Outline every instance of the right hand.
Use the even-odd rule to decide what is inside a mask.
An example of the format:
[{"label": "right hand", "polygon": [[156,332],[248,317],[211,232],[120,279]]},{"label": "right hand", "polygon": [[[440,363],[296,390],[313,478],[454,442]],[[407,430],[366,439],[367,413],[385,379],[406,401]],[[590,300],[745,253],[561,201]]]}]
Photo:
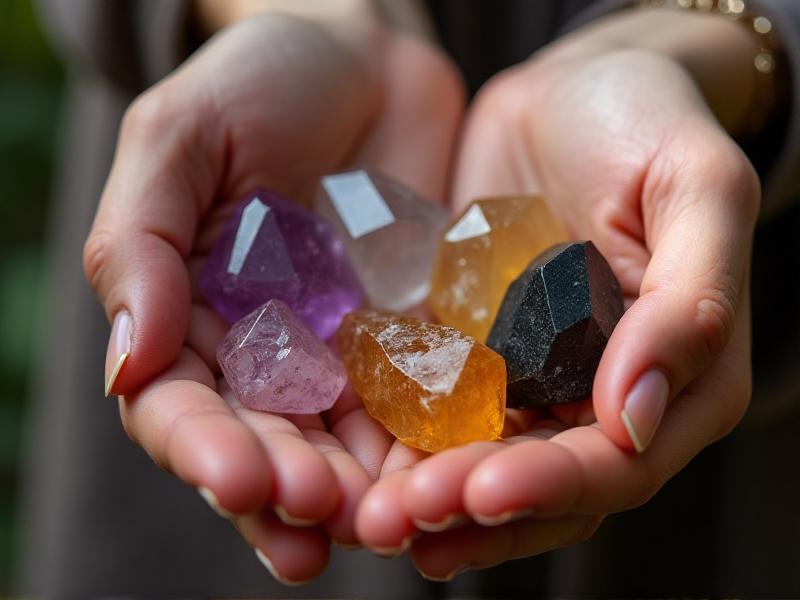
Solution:
[{"label": "right hand", "polygon": [[179,70],[135,100],[124,119],[113,166],[84,253],[85,273],[114,326],[107,362],[107,378],[127,346],[130,352],[109,389],[118,396],[124,429],[159,465],[200,490],[225,514],[230,514],[243,537],[265,557],[273,573],[284,582],[301,582],[317,576],[327,563],[330,539],[345,545],[357,543],[352,519],[359,499],[379,473],[394,438],[368,417],[353,395],[346,392],[329,414],[289,418],[237,407],[223,385],[214,351],[228,326],[206,306],[195,287],[196,276],[220,225],[236,201],[258,184],[308,203],[320,175],[365,163],[404,181],[413,181],[421,194],[443,199],[452,146],[463,108],[463,93],[455,70],[440,53],[421,41],[355,18],[320,22],[269,13],[243,21],[217,35]]}]

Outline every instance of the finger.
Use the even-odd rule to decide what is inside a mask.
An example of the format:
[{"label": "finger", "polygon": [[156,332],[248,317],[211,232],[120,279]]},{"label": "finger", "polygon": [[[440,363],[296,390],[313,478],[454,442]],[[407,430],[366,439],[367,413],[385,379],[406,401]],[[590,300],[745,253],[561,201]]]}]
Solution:
[{"label": "finger", "polygon": [[564,513],[565,507],[575,506],[578,495],[582,489],[582,471],[573,454],[562,446],[543,440],[530,439],[507,447],[484,458],[469,472],[463,487],[463,500],[469,515],[481,524],[494,525],[517,519],[524,514],[532,514],[538,517],[549,517]]},{"label": "finger", "polygon": [[706,446],[726,434],[743,415],[749,398],[750,380],[748,365],[749,332],[745,322],[748,317],[740,315],[735,335],[728,349],[707,371],[674,400],[661,425],[659,433],[646,454],[630,454],[607,436],[598,424],[568,429],[553,436],[549,442],[529,441],[518,443],[487,458],[476,467],[467,480],[464,490],[464,506],[473,518],[512,516],[522,510],[531,510],[535,516],[558,516],[573,513],[602,515],[630,509],[641,505],[654,495],[661,486]]},{"label": "finger", "polygon": [[226,322],[210,308],[202,304],[191,304],[190,323],[186,336],[185,345],[201,357],[212,373],[217,377],[220,373],[220,368],[216,356],[216,349],[230,328]]},{"label": "finger", "polygon": [[250,429],[238,420],[227,404],[213,389],[213,377],[201,359],[190,350],[183,350],[174,365],[135,395],[120,398],[120,412],[125,429],[133,440],[142,446],[155,462],[187,483],[202,490],[206,498],[224,513],[240,514],[256,510],[268,503],[272,484],[272,474],[267,458],[259,441]]},{"label": "finger", "polygon": [[431,455],[427,452],[408,446],[396,438],[386,457],[381,472],[381,477],[384,477],[392,473],[410,468]]},{"label": "finger", "polygon": [[289,526],[283,523],[267,510],[257,514],[247,515],[235,519],[235,525],[245,540],[255,549],[257,557],[273,577],[285,585],[296,586],[309,582],[321,574],[329,561],[330,550],[327,538],[319,528],[298,528]]},{"label": "finger", "polygon": [[190,106],[184,101],[186,94],[168,81],[136,101],[124,118],[112,169],[101,199],[97,214],[84,249],[84,268],[87,278],[113,324],[106,364],[106,393],[126,394],[139,387],[169,365],[177,356],[187,328],[190,288],[184,262],[191,249],[195,230],[201,213],[210,203],[222,160],[222,142],[211,119],[203,119],[202,101],[197,100]]},{"label": "finger", "polygon": [[595,414],[609,437],[624,448],[643,452],[652,440],[668,401],[703,371],[729,342],[738,310],[750,258],[751,240],[759,202],[758,180],[743,153],[717,129],[699,127],[668,148],[652,162],[641,193],[647,237],[652,256],[641,284],[640,295],[615,328],[599,366],[593,392]]},{"label": "finger", "polygon": [[502,449],[506,445],[496,442],[479,442],[443,451],[423,461],[413,469],[402,492],[402,506],[417,527],[423,531],[436,532],[451,528],[463,522],[464,516],[464,507],[462,501],[464,483],[474,467],[488,456]]},{"label": "finger", "polygon": [[484,527],[473,525],[446,532],[425,534],[412,544],[411,554],[414,564],[425,578],[437,581],[449,581],[464,570],[488,568],[509,560],[533,556],[554,549],[568,546],[584,541],[595,532],[601,521],[600,517],[575,515],[549,520],[529,519],[496,527]]},{"label": "finger", "polygon": [[355,516],[358,505],[372,483],[368,474],[355,458],[345,450],[340,441],[328,432],[317,430],[305,430],[304,435],[309,442],[328,462],[336,480],[336,486],[339,491],[339,500],[335,509],[324,523],[324,529],[334,543],[346,548],[360,545],[355,530]]},{"label": "finger", "polygon": [[309,527],[322,522],[334,512],[340,500],[340,491],[336,477],[329,463],[318,450],[314,448],[295,425],[283,416],[248,409],[241,406],[224,383],[220,383],[223,397],[233,406],[237,415],[256,435],[268,457],[273,476],[273,506],[277,515],[287,524],[302,527]]},{"label": "finger", "polygon": [[346,451],[354,457],[372,480],[378,479],[381,469],[387,454],[395,438],[385,428],[367,414],[361,401],[348,383],[334,406],[326,415],[331,433],[341,442]]},{"label": "finger", "polygon": [[378,480],[369,490],[361,502],[356,515],[356,532],[363,544],[380,556],[387,557],[399,556],[410,547],[412,539],[418,532],[404,511],[401,502],[402,491],[409,474],[408,470],[400,470]]}]

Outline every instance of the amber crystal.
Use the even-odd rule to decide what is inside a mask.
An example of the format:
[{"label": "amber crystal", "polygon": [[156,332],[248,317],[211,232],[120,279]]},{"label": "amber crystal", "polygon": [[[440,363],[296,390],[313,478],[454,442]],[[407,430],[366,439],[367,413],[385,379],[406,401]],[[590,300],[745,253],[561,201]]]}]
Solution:
[{"label": "amber crystal", "polygon": [[502,431],[505,406],[506,367],[502,358],[487,347],[453,328],[422,322],[414,318],[373,311],[358,311],[345,316],[338,333],[339,348],[353,387],[362,399],[368,413],[405,444],[430,452],[479,440],[496,440]]},{"label": "amber crystal", "polygon": [[429,307],[439,322],[456,328],[481,341],[485,341],[509,284],[521,273],[533,258],[550,246],[567,240],[567,233],[540,197],[499,197],[475,200],[445,231],[440,241],[429,299]]}]

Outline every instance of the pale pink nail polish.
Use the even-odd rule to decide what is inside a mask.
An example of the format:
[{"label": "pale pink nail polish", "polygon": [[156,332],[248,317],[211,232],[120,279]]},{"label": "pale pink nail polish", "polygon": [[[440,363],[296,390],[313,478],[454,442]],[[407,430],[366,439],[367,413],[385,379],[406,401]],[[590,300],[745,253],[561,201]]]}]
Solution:
[{"label": "pale pink nail polish", "polygon": [[669,398],[669,382],[665,374],[657,368],[642,375],[628,393],[620,417],[633,443],[636,450],[640,453],[644,452],[651,442],[662,418]]},{"label": "pale pink nail polish", "polygon": [[126,310],[121,310],[115,317],[113,323],[108,346],[105,364],[105,395],[108,396],[111,392],[115,382],[131,351],[131,335],[132,321],[130,315]]}]

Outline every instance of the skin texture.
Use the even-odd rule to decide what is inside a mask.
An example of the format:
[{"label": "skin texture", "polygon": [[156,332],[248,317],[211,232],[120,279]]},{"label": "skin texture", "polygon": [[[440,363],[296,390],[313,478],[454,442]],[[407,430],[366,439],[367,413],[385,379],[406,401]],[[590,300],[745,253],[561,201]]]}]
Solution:
[{"label": "skin texture", "polygon": [[[132,318],[130,354],[113,385],[126,431],[156,462],[188,484],[208,490],[277,577],[292,584],[314,578],[326,565],[331,540],[346,545],[362,542],[384,557],[409,550],[423,575],[446,580],[465,568],[481,568],[585,540],[607,514],[638,506],[707,445],[725,435],[741,418],[750,396],[748,271],[751,240],[759,203],[758,181],[749,163],[718,121],[734,129],[749,105],[747,90],[725,88],[742,80],[718,75],[727,68],[743,69],[737,57],[748,57],[749,37],[716,21],[677,20],[676,31],[697,30],[699,37],[655,37],[640,16],[614,18],[578,32],[488,82],[464,117],[461,84],[453,66],[428,43],[393,32],[371,20],[322,16],[318,19],[275,14],[251,17],[213,37],[186,65],[138,99],[125,117],[113,166],[85,252],[85,272],[111,320],[124,309]],[[609,261],[625,290],[629,307],[603,356],[591,400],[543,413],[509,411],[502,442],[472,444],[430,456],[399,443],[368,417],[349,389],[327,415],[289,418],[242,409],[221,380],[213,353],[227,326],[203,303],[193,284],[203,259],[233,202],[258,184],[307,203],[320,175],[358,164],[373,165],[433,198],[448,198],[455,213],[476,196],[529,193],[544,195],[575,238],[593,240]],[[639,377],[655,367],[669,379],[671,403],[647,452],[637,454],[619,415],[625,398]],[[700,38],[724,52],[706,54],[716,80],[702,80],[694,48]]]}]

